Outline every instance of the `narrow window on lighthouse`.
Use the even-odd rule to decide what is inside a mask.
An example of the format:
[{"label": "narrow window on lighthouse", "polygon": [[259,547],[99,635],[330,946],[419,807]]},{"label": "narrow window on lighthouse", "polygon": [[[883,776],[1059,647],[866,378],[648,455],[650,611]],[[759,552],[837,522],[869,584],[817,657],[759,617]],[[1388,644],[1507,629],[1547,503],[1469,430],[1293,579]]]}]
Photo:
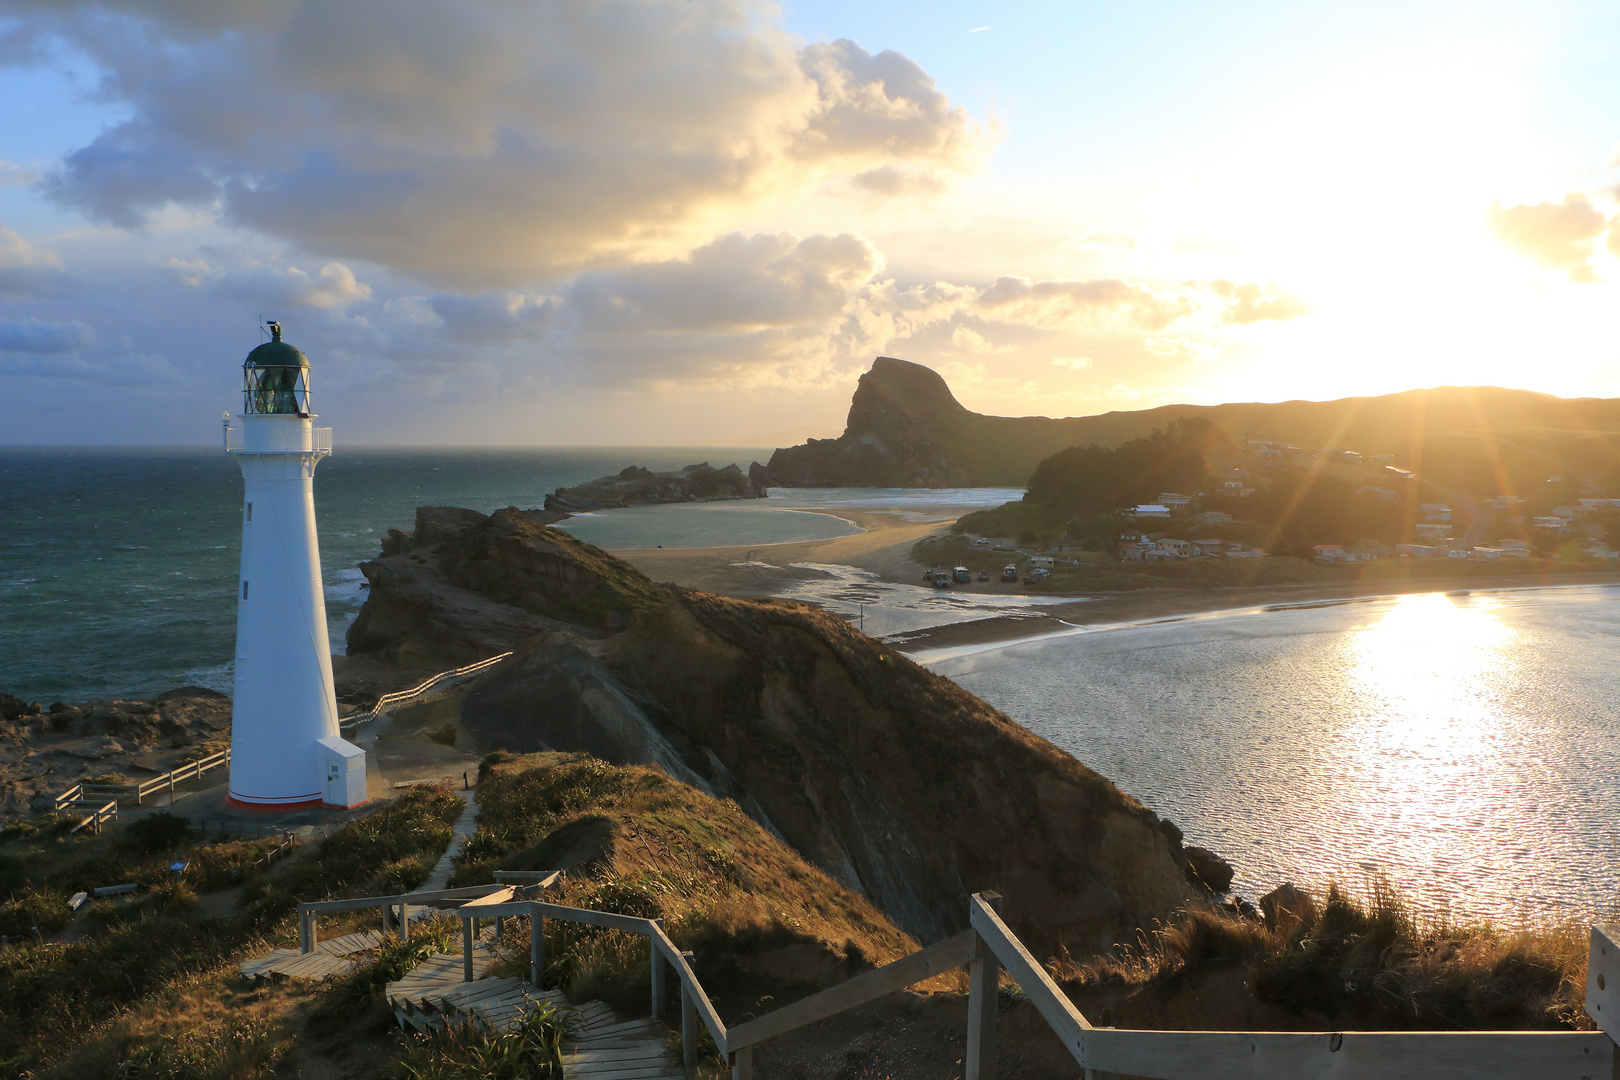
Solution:
[{"label": "narrow window on lighthouse", "polygon": [[242,584],[242,600],[245,601],[248,599],[249,587],[249,582],[245,579]]},{"label": "narrow window on lighthouse", "polygon": [[253,512],[253,503],[249,501],[246,505],[246,510],[245,519],[247,523],[251,523]]}]

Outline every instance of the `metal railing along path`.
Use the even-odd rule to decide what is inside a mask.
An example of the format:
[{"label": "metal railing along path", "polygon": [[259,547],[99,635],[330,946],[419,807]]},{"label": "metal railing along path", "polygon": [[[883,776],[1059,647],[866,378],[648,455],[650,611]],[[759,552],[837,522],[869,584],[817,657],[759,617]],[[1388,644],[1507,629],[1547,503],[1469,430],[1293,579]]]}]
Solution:
[{"label": "metal railing along path", "polygon": [[[971,929],[768,1014],[730,1027],[724,1024],[683,953],[665,933],[660,921],[524,899],[508,899],[515,884],[443,892],[301,905],[300,914],[411,902],[456,909],[462,919],[465,979],[472,980],[472,947],[478,918],[529,917],[531,984],[541,990],[545,965],[544,920],[550,918],[646,935],[652,947],[650,982],[652,1015],[661,1016],[666,1008],[666,964],[679,982],[683,1056],[688,1077],[695,1075],[699,1023],[706,1027],[736,1080],[752,1080],[754,1046],[963,966],[969,970],[964,1080],[994,1080],[996,1062],[997,986],[1005,969],[1091,1080],[1125,1074],[1169,1080],[1334,1080],[1365,1077],[1396,1080],[1606,1080],[1616,1074],[1620,1012],[1620,926],[1593,926],[1585,1006],[1601,1031],[1407,1031],[1283,1032],[1132,1030],[1091,1025],[1000,917],[1000,896],[990,891],[969,897]],[[304,948],[315,947],[312,921]]]}]

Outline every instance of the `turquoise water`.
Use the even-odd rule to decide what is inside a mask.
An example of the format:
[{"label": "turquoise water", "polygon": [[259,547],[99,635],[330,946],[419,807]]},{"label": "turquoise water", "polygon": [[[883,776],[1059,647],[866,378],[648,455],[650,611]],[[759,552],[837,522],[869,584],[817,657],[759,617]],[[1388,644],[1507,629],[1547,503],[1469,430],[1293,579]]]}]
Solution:
[{"label": "turquoise water", "polygon": [[771,498],[745,501],[636,507],[577,515],[557,525],[587,542],[609,550],[705,548],[747,544],[763,545],[828,539],[862,532],[854,523],[831,514],[782,509],[771,505]]},{"label": "turquoise water", "polygon": [[1357,888],[1382,875],[1424,909],[1505,919],[1613,915],[1620,898],[1620,682],[1620,590],[1596,587],[1422,595],[1316,607],[1229,614],[1114,629],[1090,628],[1008,647],[918,658],[1097,770],[1235,864],[1237,889],[1251,898],[1285,880],[1320,884],[1331,877]]},{"label": "turquoise water", "polygon": [[[0,690],[43,701],[148,695],[189,682],[229,691],[240,536],[241,477],[233,458],[210,448],[0,448]],[[538,507],[549,492],[637,464],[664,471],[707,459],[716,465],[765,459],[767,448],[343,449],[316,469],[315,496],[329,619],[336,649],[364,598],[357,563],[375,556],[388,527],[410,529],[418,505],[451,504],[488,512],[505,506]]]}]

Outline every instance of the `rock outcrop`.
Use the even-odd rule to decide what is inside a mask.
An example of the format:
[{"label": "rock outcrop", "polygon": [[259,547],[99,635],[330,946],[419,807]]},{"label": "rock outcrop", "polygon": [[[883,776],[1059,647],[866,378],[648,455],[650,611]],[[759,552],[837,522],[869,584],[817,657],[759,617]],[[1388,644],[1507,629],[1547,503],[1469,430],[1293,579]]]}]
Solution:
[{"label": "rock outcrop", "polygon": [[570,488],[561,488],[544,498],[544,509],[560,515],[605,509],[657,504],[723,501],[766,497],[766,487],[754,483],[754,477],[762,473],[762,467],[755,462],[746,475],[736,463],[717,469],[705,462],[687,466],[677,471],[656,473],[641,467],[631,466],[614,475],[604,477]]},{"label": "rock outcrop", "polygon": [[775,451],[764,471],[768,485],[794,487],[859,486],[939,487],[1023,485],[1041,460],[1081,440],[1096,418],[996,417],[971,412],[958,402],[941,376],[925,366],[880,356],[858,382],[842,435]]},{"label": "rock outcrop", "polygon": [[1012,923],[1042,947],[1104,948],[1163,917],[1192,895],[1178,831],[1092,771],[966,692],[818,608],[792,602],[735,600],[653,584],[621,561],[504,510],[425,551],[412,549],[367,565],[375,605],[397,604],[394,583],[378,570],[421,555],[410,574],[438,574],[433,590],[415,577],[416,621],[360,616],[376,648],[397,648],[382,631],[389,626],[423,645],[430,625],[443,641],[467,640],[489,624],[489,611],[453,602],[466,593],[508,612],[508,620],[547,619],[551,632],[533,637],[463,692],[458,722],[486,749],[586,751],[615,763],[651,764],[716,796],[733,799],[817,866],[860,890],[901,927],[927,941],[965,926],[967,894],[987,888],[1003,892]]},{"label": "rock outcrop", "polygon": [[54,796],[87,778],[119,774],[132,780],[152,776],[224,745],[230,729],[231,701],[226,695],[201,687],[184,687],[165,692],[152,699],[95,700],[79,704],[52,703],[48,708],[0,711],[0,819],[51,809]]},{"label": "rock outcrop", "polygon": [[507,508],[489,516],[461,508],[420,507],[413,532],[390,531],[379,558],[360,565],[368,583],[368,599],[346,635],[350,655],[377,653],[406,670],[439,670],[513,650],[538,635],[595,634],[619,628],[640,608],[667,601],[671,593],[651,583],[626,563],[543,523],[544,513]]}]

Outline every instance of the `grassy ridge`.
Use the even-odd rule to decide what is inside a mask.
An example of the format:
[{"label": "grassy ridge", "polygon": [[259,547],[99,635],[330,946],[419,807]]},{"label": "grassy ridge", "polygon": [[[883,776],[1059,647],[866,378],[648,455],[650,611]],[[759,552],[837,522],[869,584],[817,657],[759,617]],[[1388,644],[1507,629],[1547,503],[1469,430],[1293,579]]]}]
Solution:
[{"label": "grassy ridge", "polygon": [[[583,754],[535,754],[517,758],[496,754],[486,761],[479,783],[479,830],[466,846],[452,885],[489,882],[494,869],[570,869],[555,895],[558,903],[662,920],[675,942],[698,953],[700,969],[712,973],[739,962],[755,977],[775,963],[769,956],[796,958],[780,966],[784,982],[819,986],[842,980],[871,963],[883,963],[916,950],[916,943],[896,928],[866,900],[817,869],[747,816],[735,802],[714,799],[649,767],[611,765]],[[562,985],[575,1001],[595,997],[628,1006],[645,1002],[648,956],[645,938],[548,920],[548,985]]]}]

